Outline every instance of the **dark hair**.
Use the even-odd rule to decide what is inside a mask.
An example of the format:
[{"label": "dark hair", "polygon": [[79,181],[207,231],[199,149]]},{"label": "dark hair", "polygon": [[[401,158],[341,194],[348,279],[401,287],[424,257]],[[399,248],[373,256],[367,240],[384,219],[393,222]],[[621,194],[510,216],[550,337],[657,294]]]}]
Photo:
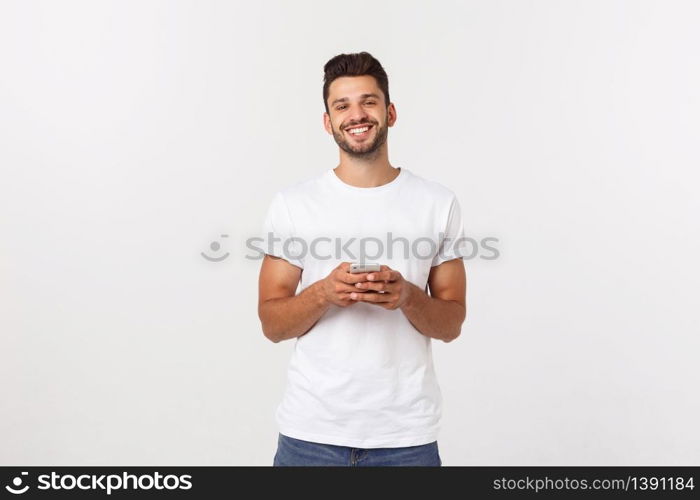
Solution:
[{"label": "dark hair", "polygon": [[385,98],[385,105],[388,106],[390,102],[388,84],[388,77],[384,69],[378,60],[368,53],[364,52],[345,54],[340,54],[332,58],[325,64],[324,69],[323,99],[326,112],[330,112],[327,103],[330,85],[336,78],[347,76],[359,76],[368,75],[374,77]]}]

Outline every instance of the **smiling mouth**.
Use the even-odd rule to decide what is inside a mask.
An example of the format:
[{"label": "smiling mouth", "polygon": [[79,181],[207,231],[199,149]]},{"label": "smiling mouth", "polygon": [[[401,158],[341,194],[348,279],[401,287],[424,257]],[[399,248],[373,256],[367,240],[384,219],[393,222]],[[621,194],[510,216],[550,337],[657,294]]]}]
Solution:
[{"label": "smiling mouth", "polygon": [[373,125],[363,125],[361,126],[346,128],[346,132],[351,136],[357,138],[363,138],[368,136],[370,131],[373,127]]}]

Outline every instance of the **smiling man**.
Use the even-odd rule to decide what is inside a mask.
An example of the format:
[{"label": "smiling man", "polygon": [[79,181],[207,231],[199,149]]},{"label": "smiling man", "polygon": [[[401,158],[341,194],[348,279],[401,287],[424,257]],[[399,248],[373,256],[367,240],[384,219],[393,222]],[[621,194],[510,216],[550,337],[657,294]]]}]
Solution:
[{"label": "smiling man", "polygon": [[[337,55],[326,63],[323,88],[324,126],[339,147],[340,162],[336,167],[287,187],[275,195],[264,220],[267,250],[260,270],[258,312],[264,335],[274,343],[295,338],[285,394],[276,412],[279,434],[273,465],[441,466],[437,442],[443,401],[433,365],[432,340],[451,342],[459,336],[466,316],[466,276],[460,246],[464,238],[460,205],[452,190],[401,167],[393,167],[388,160],[387,136],[397,119],[396,107],[389,99],[388,78],[381,64],[367,52]],[[349,273],[352,261],[381,263],[380,272]]]}]

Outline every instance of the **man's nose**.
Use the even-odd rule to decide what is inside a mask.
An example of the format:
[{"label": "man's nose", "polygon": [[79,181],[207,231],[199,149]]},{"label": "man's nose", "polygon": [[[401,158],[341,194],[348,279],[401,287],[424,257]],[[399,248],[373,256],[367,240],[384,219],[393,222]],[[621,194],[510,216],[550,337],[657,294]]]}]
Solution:
[{"label": "man's nose", "polygon": [[354,124],[365,123],[370,122],[370,116],[364,109],[361,105],[351,107],[349,121]]}]

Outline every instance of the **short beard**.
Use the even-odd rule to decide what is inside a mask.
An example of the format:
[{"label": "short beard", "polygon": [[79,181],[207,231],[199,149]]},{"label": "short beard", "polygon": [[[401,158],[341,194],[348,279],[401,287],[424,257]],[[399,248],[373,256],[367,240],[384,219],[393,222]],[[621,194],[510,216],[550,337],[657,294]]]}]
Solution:
[{"label": "short beard", "polygon": [[375,137],[372,143],[368,145],[364,144],[360,144],[359,149],[354,149],[344,137],[344,131],[337,131],[332,128],[334,139],[338,146],[350,156],[356,159],[371,160],[378,157],[381,146],[386,142],[388,134],[388,116],[383,126],[375,125],[376,131]]}]

